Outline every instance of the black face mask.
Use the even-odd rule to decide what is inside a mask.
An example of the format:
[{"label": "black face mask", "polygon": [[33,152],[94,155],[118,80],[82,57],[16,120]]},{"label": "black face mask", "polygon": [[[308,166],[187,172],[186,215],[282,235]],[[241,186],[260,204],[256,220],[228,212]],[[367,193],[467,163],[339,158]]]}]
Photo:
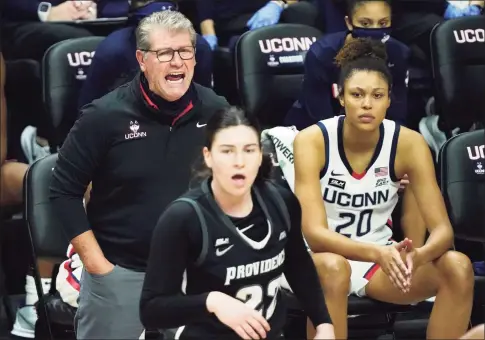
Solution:
[{"label": "black face mask", "polygon": [[381,28],[369,28],[353,27],[353,28],[350,32],[354,38],[368,38],[380,40],[384,42],[387,40],[390,35],[392,30],[391,27]]}]

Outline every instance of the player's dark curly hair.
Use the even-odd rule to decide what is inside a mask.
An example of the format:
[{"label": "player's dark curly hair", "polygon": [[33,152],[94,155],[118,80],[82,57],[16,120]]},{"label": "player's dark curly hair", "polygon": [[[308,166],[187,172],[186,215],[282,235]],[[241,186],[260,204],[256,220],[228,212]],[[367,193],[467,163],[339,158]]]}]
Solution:
[{"label": "player's dark curly hair", "polygon": [[[261,129],[256,119],[248,117],[245,111],[238,107],[232,106],[220,110],[213,114],[207,123],[206,130],[205,141],[204,146],[210,150],[212,146],[215,137],[218,132],[227,128],[243,125],[251,128],[256,132],[258,137],[261,136]],[[267,180],[271,178],[273,165],[269,154],[263,154],[263,159],[256,178],[256,182]],[[204,160],[202,159],[196,165],[193,170],[193,181],[197,182],[210,176],[212,172],[205,164]],[[260,146],[262,145],[259,138]]]},{"label": "player's dark curly hair", "polygon": [[341,68],[338,84],[339,92],[342,96],[345,82],[353,73],[359,71],[374,71],[380,73],[387,82],[391,91],[392,84],[392,77],[387,64],[387,54],[385,44],[378,40],[367,38],[357,38],[349,41],[340,50],[335,58],[335,64]]}]

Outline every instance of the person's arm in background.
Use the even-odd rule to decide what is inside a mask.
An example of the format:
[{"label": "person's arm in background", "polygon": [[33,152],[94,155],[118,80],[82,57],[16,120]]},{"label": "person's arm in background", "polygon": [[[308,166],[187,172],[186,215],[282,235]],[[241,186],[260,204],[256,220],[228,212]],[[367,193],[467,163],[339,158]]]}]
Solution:
[{"label": "person's arm in background", "polygon": [[[81,5],[77,5],[77,1],[66,0],[68,1],[52,1],[52,6],[46,21],[67,21],[88,19],[92,19],[96,17],[96,3],[92,1],[86,1]],[[4,18],[15,21],[40,21],[38,14],[38,7],[41,1],[35,0],[3,0],[3,4],[2,9]]]},{"label": "person's arm in background", "polygon": [[393,85],[391,97],[391,105],[388,112],[387,118],[407,127],[408,107],[408,91],[410,50],[402,44],[399,44],[400,46],[396,61],[391,60],[390,63],[394,62],[394,65],[390,68],[393,76]]},{"label": "person's arm in background", "polygon": [[214,0],[197,0],[196,2],[199,22],[200,22],[200,27],[201,33],[204,38],[209,44],[212,50],[213,50],[217,47],[218,43],[217,35],[215,30],[214,17]]},{"label": "person's arm in background", "polygon": [[304,63],[304,76],[298,102],[294,104],[294,108],[291,109],[285,118],[284,125],[295,125],[299,130],[301,130],[320,120],[333,117],[335,114],[333,110],[332,103],[333,94],[332,93],[332,85],[328,78],[325,66],[317,55],[315,50],[311,48],[306,55]]},{"label": "person's arm in background", "polygon": [[113,266],[105,257],[94,236],[84,209],[83,200],[85,193],[96,169],[102,160],[109,147],[110,139],[110,132],[109,128],[112,124],[105,113],[108,108],[89,105],[83,111],[68,135],[62,147],[58,153],[58,159],[54,169],[50,187],[50,198],[53,210],[58,217],[68,238],[81,259],[87,271],[96,274],[104,274],[112,270]]},{"label": "person's arm in background", "polygon": [[332,105],[332,100],[333,96],[332,91],[332,85],[329,79],[325,65],[321,62],[321,58],[326,57],[325,55],[318,57],[315,52],[310,49],[305,58],[305,73],[302,88],[303,101],[308,114],[313,120],[317,121],[335,116]]}]

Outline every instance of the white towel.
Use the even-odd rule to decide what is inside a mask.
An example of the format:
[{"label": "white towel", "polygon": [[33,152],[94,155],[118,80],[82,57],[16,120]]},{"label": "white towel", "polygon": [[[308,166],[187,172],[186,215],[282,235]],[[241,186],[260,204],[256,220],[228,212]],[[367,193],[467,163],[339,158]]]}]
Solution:
[{"label": "white towel", "polygon": [[56,288],[60,295],[63,301],[73,307],[78,308],[77,300],[79,295],[81,277],[83,269],[83,265],[79,256],[75,251],[71,244],[70,244],[67,251],[68,260],[65,261],[60,265],[59,272],[56,279]]},{"label": "white towel", "polygon": [[263,131],[261,138],[263,140],[269,137],[273,144],[276,151],[276,156],[281,170],[291,190],[294,191],[294,181],[295,177],[294,170],[293,147],[293,142],[298,132],[295,126],[285,127],[280,126],[269,129]]}]

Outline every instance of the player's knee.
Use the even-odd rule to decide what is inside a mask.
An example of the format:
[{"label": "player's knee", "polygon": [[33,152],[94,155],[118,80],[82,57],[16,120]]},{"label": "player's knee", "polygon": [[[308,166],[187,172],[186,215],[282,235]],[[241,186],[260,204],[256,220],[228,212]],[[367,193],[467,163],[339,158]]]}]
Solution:
[{"label": "player's knee", "polygon": [[474,275],[472,263],[468,257],[462,253],[455,251],[448,251],[440,257],[436,264],[438,269],[442,276],[444,281],[443,283],[455,287],[461,287],[458,291],[469,292],[473,292],[474,280]]},{"label": "player's knee", "polygon": [[339,255],[331,253],[314,253],[312,256],[322,284],[326,290],[331,290],[338,289],[347,292],[350,284],[351,268],[347,259]]}]

